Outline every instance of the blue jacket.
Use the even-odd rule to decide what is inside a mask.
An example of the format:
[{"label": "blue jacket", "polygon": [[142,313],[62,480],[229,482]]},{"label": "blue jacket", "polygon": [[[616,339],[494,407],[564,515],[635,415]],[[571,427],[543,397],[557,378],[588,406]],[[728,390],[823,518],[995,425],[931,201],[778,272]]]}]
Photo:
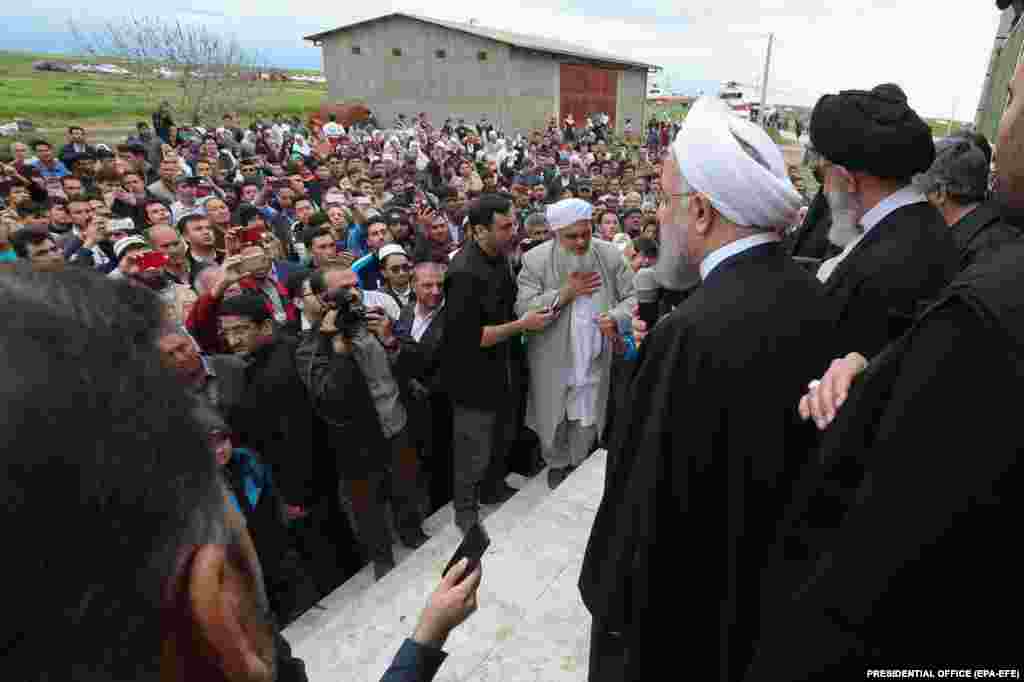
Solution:
[{"label": "blue jacket", "polygon": [[364,255],[367,251],[366,236],[367,238],[365,227],[359,224],[352,224],[349,229],[347,244],[346,249],[358,258]]},{"label": "blue jacket", "polygon": [[433,679],[441,664],[448,655],[440,649],[417,643],[411,639],[406,639],[397,653],[391,665],[381,678],[381,682],[428,682]]},{"label": "blue jacket", "polygon": [[351,269],[355,272],[359,279],[360,288],[365,291],[377,290],[380,286],[380,281],[381,277],[380,266],[376,253],[370,252],[356,260],[352,265]]}]

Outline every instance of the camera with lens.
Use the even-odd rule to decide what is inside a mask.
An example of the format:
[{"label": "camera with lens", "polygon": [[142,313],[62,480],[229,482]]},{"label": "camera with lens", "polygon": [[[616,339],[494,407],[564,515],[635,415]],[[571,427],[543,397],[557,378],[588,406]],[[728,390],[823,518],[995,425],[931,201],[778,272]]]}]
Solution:
[{"label": "camera with lens", "polygon": [[351,295],[350,290],[343,288],[339,288],[328,293],[325,299],[328,307],[337,311],[335,326],[344,336],[350,338],[356,335],[361,328],[365,327],[367,320],[367,310],[363,303]]}]

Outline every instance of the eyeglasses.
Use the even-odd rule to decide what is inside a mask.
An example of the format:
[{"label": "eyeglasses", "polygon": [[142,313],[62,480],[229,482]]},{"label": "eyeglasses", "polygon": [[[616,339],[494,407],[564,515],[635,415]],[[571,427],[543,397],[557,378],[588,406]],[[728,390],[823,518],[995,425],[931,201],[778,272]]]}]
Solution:
[{"label": "eyeglasses", "polygon": [[403,272],[410,272],[413,270],[413,266],[410,264],[405,264],[401,265],[390,266],[387,270],[393,274],[397,274]]},{"label": "eyeglasses", "polygon": [[665,195],[659,200],[659,207],[667,207],[671,199],[682,199],[696,194],[700,194],[700,191],[693,191],[682,193],[676,193]]}]

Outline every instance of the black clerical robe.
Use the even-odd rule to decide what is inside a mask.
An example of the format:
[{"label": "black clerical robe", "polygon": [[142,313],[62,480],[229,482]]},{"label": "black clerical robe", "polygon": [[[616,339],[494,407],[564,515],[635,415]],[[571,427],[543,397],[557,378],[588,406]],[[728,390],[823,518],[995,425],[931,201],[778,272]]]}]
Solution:
[{"label": "black clerical robe", "polygon": [[842,250],[829,241],[828,236],[832,223],[831,212],[822,186],[810,204],[804,220],[800,226],[786,238],[785,245],[791,256],[821,260],[829,258],[838,254]]},{"label": "black clerical robe", "polygon": [[1020,453],[1022,440],[1017,396],[1024,381],[1024,243],[1018,241],[961,274],[912,329],[873,361],[857,381],[824,438],[819,466],[798,487],[797,500],[787,513],[779,547],[786,562],[765,578],[763,621],[757,653],[745,681],[863,679],[866,668],[995,668],[1021,665],[1020,623],[1007,623],[1004,614],[1021,613],[1022,597],[1019,563],[1008,558],[1022,519]]},{"label": "black clerical robe", "polygon": [[959,255],[949,229],[933,206],[924,202],[904,206],[891,212],[872,228],[837,266],[825,283],[825,290],[836,305],[839,332],[846,352],[855,351],[872,358],[889,343],[902,335],[921,311],[923,306],[935,301],[941,291],[959,271]]},{"label": "black clerical robe", "polygon": [[758,612],[758,582],[766,548],[771,545],[781,512],[790,499],[790,483],[810,456],[814,428],[799,421],[796,407],[808,379],[822,374],[834,353],[832,311],[818,281],[787,256],[780,244],[770,242],[724,260],[673,314],[659,323],[645,341],[628,400],[609,450],[605,489],[588,544],[579,585],[583,599],[599,628],[621,633],[630,654],[623,670],[591,664],[591,679],[656,679],[664,655],[680,656],[693,680],[737,679],[747,664]]}]

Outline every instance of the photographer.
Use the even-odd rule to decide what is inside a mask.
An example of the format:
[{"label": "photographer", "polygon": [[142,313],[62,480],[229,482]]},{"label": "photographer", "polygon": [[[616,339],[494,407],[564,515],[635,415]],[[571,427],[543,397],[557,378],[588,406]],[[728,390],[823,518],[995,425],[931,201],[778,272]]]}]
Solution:
[{"label": "photographer", "polygon": [[381,307],[364,308],[356,274],[349,269],[333,267],[316,271],[310,278],[311,292],[326,311],[316,328],[300,343],[295,362],[320,417],[328,424],[329,437],[336,454],[338,470],[352,506],[353,520],[378,580],[395,566],[385,509],[389,477],[395,525],[403,545],[418,548],[427,538],[422,529],[422,507],[418,485],[419,471],[416,452],[411,444],[407,427],[408,417],[400,397],[398,376],[405,375],[405,365],[417,360],[415,344],[401,342],[392,332],[392,321]]}]

